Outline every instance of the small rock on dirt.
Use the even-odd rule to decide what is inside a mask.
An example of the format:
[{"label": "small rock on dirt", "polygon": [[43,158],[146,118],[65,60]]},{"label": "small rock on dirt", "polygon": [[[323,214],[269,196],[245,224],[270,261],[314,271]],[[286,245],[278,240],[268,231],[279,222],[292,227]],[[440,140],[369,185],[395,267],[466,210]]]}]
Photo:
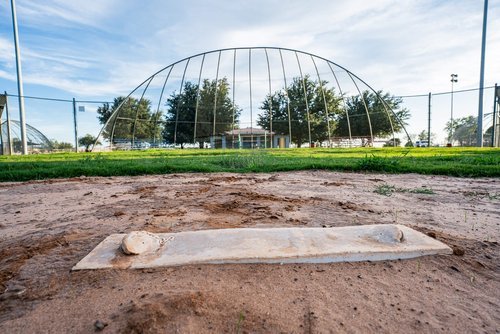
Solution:
[{"label": "small rock on dirt", "polygon": [[455,247],[452,247],[453,251],[453,255],[462,256],[465,254],[465,250],[464,249],[457,246],[453,246]]},{"label": "small rock on dirt", "polygon": [[95,331],[102,331],[108,324],[99,320],[96,320],[94,324]]}]

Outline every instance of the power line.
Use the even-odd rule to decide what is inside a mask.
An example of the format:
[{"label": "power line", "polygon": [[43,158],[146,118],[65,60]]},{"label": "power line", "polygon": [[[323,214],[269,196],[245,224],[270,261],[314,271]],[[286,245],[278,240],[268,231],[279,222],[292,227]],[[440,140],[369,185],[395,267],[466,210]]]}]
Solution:
[{"label": "power line", "polygon": [[[50,98],[47,97],[31,96],[22,95],[23,98],[28,99],[43,100],[47,101],[64,102],[72,103],[73,101],[72,99]],[[114,102],[107,101],[85,100],[76,100],[76,102],[80,103],[99,104],[103,104],[108,103],[112,104]],[[424,93],[426,94],[405,95],[393,96],[396,98],[406,98],[427,97],[429,93]],[[479,91],[481,88],[470,88],[472,89],[455,90],[454,93],[458,93],[475,91]],[[447,92],[432,93],[433,96],[444,95],[451,94],[451,91],[445,91]],[[484,90],[488,89],[492,89],[496,86],[489,86],[483,88]],[[8,96],[15,97],[19,97],[19,95],[13,94],[8,94]]]},{"label": "power line", "polygon": [[[47,97],[29,96],[23,95],[22,97],[26,99],[32,99],[50,101],[62,102],[66,102],[73,103],[73,100],[71,99],[50,98]],[[108,101],[103,101],[83,100],[76,100],[76,102],[83,103],[94,103],[96,104],[113,103]],[[19,95],[11,94],[7,94],[8,96],[15,97],[19,97]]]},{"label": "power line", "polygon": [[[422,97],[426,97],[428,96],[428,92],[427,94],[406,95],[398,96],[394,96],[397,98],[405,98]],[[470,88],[472,89],[454,90],[454,93],[468,92],[473,91],[477,91],[481,89],[479,88]],[[451,90],[446,92],[432,93],[433,96],[438,95],[444,95],[451,94]],[[485,87],[482,89],[492,89],[496,86],[487,86],[489,87]]]}]

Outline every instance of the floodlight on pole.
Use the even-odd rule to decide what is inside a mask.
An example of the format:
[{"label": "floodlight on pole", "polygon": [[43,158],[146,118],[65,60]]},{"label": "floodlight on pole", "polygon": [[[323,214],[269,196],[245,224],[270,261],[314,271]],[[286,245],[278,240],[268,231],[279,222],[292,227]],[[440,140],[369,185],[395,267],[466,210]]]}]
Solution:
[{"label": "floodlight on pole", "polygon": [[451,74],[451,105],[450,124],[449,141],[449,145],[451,145],[453,141],[453,126],[454,120],[453,116],[454,100],[454,83],[458,82],[458,75],[456,74]]},{"label": "floodlight on pole", "polygon": [[16,65],[17,73],[18,93],[19,103],[20,123],[20,127],[22,147],[22,154],[28,154],[27,140],[26,131],[26,126],[24,104],[23,84],[22,79],[21,61],[20,54],[19,44],[17,23],[17,19],[15,5],[15,0],[11,0],[11,4],[12,16],[14,39],[15,45]]}]

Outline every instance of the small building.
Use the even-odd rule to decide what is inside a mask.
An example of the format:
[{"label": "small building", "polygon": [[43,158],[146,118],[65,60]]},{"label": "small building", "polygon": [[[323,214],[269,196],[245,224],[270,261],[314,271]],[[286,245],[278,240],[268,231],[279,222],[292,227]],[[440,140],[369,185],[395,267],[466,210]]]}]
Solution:
[{"label": "small building", "polygon": [[210,143],[212,148],[288,148],[290,145],[290,140],[288,135],[279,135],[264,129],[259,128],[247,127],[248,128],[236,129],[226,132],[219,136],[210,136]]}]

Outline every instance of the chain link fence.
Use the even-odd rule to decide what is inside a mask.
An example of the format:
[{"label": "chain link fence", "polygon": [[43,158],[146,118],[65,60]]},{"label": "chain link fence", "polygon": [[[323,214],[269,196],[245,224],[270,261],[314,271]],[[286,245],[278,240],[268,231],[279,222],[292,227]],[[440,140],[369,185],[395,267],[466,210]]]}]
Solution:
[{"label": "chain link fence", "polygon": [[[413,142],[420,146],[476,146],[478,98],[479,88],[463,90],[402,96],[402,107],[410,109],[411,117],[408,121],[407,129]],[[79,151],[85,150],[85,146],[79,145],[77,139],[89,134],[95,137],[102,127],[97,117],[97,108],[110,101],[94,101],[70,98],[66,99],[60,99],[32,96],[24,96],[29,151],[32,153],[50,151],[74,151],[77,146]],[[4,98],[0,99],[1,113],[1,154],[16,153],[21,152],[18,100],[18,96],[5,91]],[[484,87],[483,146],[499,146],[499,131],[500,125],[499,112],[500,88],[495,91],[495,86]],[[428,143],[428,131],[430,127],[430,143]],[[405,145],[407,141],[403,140],[400,145]]]},{"label": "chain link fence", "polygon": [[[401,96],[402,106],[411,110],[411,117],[408,121],[409,126],[407,128],[413,141],[424,142],[426,147],[429,137],[429,127],[430,129],[430,146],[477,146],[477,134],[478,98],[479,88],[469,89],[444,92],[422,94],[407,96]],[[493,134],[498,133],[499,118],[498,109],[500,91],[498,87],[495,94],[495,86],[484,87],[483,111],[483,146],[496,146],[492,138]],[[494,122],[497,129],[493,131]]]}]

